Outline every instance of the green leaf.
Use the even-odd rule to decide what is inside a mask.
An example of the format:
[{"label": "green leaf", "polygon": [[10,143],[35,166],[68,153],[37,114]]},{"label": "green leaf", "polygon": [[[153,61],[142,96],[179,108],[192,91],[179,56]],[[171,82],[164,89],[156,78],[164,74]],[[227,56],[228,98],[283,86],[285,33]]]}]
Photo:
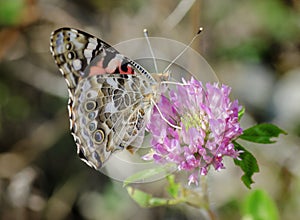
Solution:
[{"label": "green leaf", "polygon": [[240,121],[240,120],[244,114],[245,113],[245,109],[243,106],[242,108],[238,113],[238,121]]},{"label": "green leaf", "polygon": [[279,218],[278,210],[276,206],[274,201],[272,199],[265,191],[261,190],[257,190],[251,191],[247,197],[246,198],[243,204],[243,219],[262,220],[270,220],[270,219],[274,220],[278,220]]},{"label": "green leaf", "polygon": [[276,141],[270,139],[276,137],[277,137],[281,134],[287,134],[287,133],[278,127],[272,124],[269,124],[265,123],[263,124],[259,124],[249,128],[245,130],[241,136],[238,137],[241,139],[246,140],[252,142],[266,144],[268,144],[276,142]]},{"label": "green leaf", "polygon": [[168,178],[167,179],[169,184],[167,188],[167,192],[170,193],[168,194],[175,198],[179,197],[180,185],[180,184],[175,182],[175,177],[174,175],[170,175],[166,177]]},{"label": "green leaf", "polygon": [[251,184],[255,182],[252,179],[252,177],[255,172],[259,172],[259,169],[256,158],[248,151],[246,149],[236,142],[233,142],[234,145],[236,150],[242,151],[244,152],[240,153],[239,159],[234,159],[234,163],[241,168],[244,173],[244,174],[241,178],[247,188],[251,189]]},{"label": "green leaf", "polygon": [[166,205],[175,205],[185,203],[191,206],[198,208],[207,208],[208,206],[207,201],[204,196],[202,192],[198,189],[192,189],[184,187],[179,183],[175,182],[175,175],[170,175],[166,177],[169,184],[168,189],[167,187],[168,193],[174,198],[162,198],[154,197],[150,194],[138,189],[128,186],[126,188],[129,195],[134,201],[142,207],[154,207]]},{"label": "green leaf", "polygon": [[142,207],[154,207],[166,205],[173,205],[178,204],[184,202],[181,198],[176,199],[162,198],[154,197],[150,194],[144,192],[138,189],[136,189],[132,187],[126,187],[129,195],[132,199]]},{"label": "green leaf", "polygon": [[123,187],[127,186],[129,184],[133,183],[146,181],[147,179],[152,178],[158,175],[166,175],[170,173],[170,172],[174,170],[174,166],[171,164],[167,164],[164,166],[158,166],[154,168],[143,170],[139,172],[138,172],[124,180]]},{"label": "green leaf", "polygon": [[136,202],[142,207],[148,207],[150,202],[149,202],[152,197],[153,196],[149,194],[137,189],[135,189],[131,187],[127,187],[127,191],[131,198]]}]

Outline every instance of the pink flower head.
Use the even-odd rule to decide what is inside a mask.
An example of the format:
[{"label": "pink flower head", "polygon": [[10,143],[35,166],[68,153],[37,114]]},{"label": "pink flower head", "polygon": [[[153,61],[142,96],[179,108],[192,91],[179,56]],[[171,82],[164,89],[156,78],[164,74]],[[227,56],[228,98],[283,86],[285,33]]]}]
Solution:
[{"label": "pink flower head", "polygon": [[168,97],[163,95],[157,104],[158,110],[155,106],[151,118],[147,127],[152,135],[151,144],[154,150],[153,159],[159,163],[176,163],[178,170],[187,170],[190,174],[188,182],[198,184],[198,179],[199,175],[206,175],[211,165],[217,170],[225,168],[223,162],[223,156],[229,156],[233,158],[237,158],[240,152],[234,149],[232,141],[243,133],[238,120],[239,105],[237,100],[231,102],[229,96],[231,89],[225,85],[213,84],[207,83],[205,89],[200,82],[192,78],[189,82],[183,81],[183,85],[177,85],[175,89],[169,91]]}]

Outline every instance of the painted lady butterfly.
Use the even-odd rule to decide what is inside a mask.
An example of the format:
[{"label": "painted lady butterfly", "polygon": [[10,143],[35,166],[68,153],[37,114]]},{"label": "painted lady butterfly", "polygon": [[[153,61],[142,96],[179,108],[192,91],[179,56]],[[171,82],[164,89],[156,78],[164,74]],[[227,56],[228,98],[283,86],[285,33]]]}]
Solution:
[{"label": "painted lady butterfly", "polygon": [[99,170],[108,159],[111,154],[119,150],[126,149],[133,152],[142,145],[144,137],[145,127],[148,121],[154,103],[159,97],[158,92],[160,89],[159,77],[154,74],[150,74],[140,65],[121,54],[111,46],[99,39],[79,30],[68,28],[62,28],[55,31],[51,34],[50,49],[55,61],[66,81],[68,87],[69,97],[68,107],[70,122],[70,128],[77,146],[77,152],[81,159],[90,166]]}]

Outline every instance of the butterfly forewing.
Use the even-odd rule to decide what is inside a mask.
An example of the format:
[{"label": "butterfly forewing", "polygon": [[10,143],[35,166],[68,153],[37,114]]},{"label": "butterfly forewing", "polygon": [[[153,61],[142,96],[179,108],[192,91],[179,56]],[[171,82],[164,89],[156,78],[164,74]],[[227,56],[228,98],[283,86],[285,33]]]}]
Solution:
[{"label": "butterfly forewing", "polygon": [[[81,81],[75,92],[75,97],[78,97],[74,102],[73,106],[75,126],[73,132],[79,139],[78,147],[79,151],[85,156],[86,160],[90,161],[94,164],[96,168],[100,168],[102,164],[108,157],[114,151],[129,147],[139,148],[142,143],[140,139],[136,141],[137,138],[144,134],[145,124],[146,119],[145,115],[145,111],[149,111],[151,106],[151,102],[145,102],[144,95],[151,95],[152,91],[148,89],[151,86],[145,81],[141,75],[135,75],[125,76],[127,81],[124,81],[124,75],[118,74],[107,74],[91,76],[86,79]],[[139,81],[143,82],[141,86],[136,89],[133,85],[135,81]]]},{"label": "butterfly forewing", "polygon": [[66,80],[69,91],[69,105],[70,127],[75,141],[77,145],[77,151],[80,157],[89,165],[99,170],[113,152],[126,148],[132,149],[140,147],[143,141],[145,126],[148,120],[147,116],[151,110],[151,97],[156,96],[156,82],[153,78],[145,69],[135,62],[122,55],[116,50],[101,40],[81,31],[68,28],[62,28],[53,32],[51,36],[50,49],[57,64]]},{"label": "butterfly forewing", "polygon": [[55,31],[51,34],[50,43],[50,49],[54,58],[56,63],[60,69],[67,82],[69,88],[71,89],[75,88],[77,84],[79,79],[84,76],[84,71],[94,57],[102,50],[110,46],[98,39],[90,35],[85,33],[78,30],[67,28],[62,28]]}]

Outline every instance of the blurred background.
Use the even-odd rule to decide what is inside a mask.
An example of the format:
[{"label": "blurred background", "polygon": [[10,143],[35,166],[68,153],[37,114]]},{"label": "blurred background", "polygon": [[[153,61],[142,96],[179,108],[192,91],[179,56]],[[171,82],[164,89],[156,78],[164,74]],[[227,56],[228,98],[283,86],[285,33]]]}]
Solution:
[{"label": "blurred background", "polygon": [[[206,30],[191,46],[204,57],[215,71],[220,81],[232,87],[233,97],[238,99],[246,108],[247,113],[242,122],[244,129],[259,122],[273,122],[288,132],[287,136],[281,136],[276,144],[267,146],[244,144],[256,156],[260,167],[260,173],[254,175],[254,188],[264,189],[276,203],[281,219],[300,219],[300,143],[299,139],[300,129],[300,2],[296,0],[222,0],[152,0],[148,1],[134,0],[85,0],[0,0],[0,219],[158,219],[204,219],[198,210],[182,206],[142,209],[130,199],[121,183],[112,180],[102,174],[91,169],[78,159],[74,142],[70,134],[67,110],[67,87],[52,58],[49,49],[49,36],[52,31],[63,26],[79,28],[100,38],[113,45],[122,41],[143,36],[142,31],[147,28],[151,36],[170,38],[187,44],[201,25]],[[226,163],[227,169],[220,172],[213,172],[209,177],[209,188],[212,206],[220,219],[241,219],[241,205],[249,191],[240,180],[241,172],[229,159]],[[157,183],[147,185],[148,191],[157,192]]]}]

